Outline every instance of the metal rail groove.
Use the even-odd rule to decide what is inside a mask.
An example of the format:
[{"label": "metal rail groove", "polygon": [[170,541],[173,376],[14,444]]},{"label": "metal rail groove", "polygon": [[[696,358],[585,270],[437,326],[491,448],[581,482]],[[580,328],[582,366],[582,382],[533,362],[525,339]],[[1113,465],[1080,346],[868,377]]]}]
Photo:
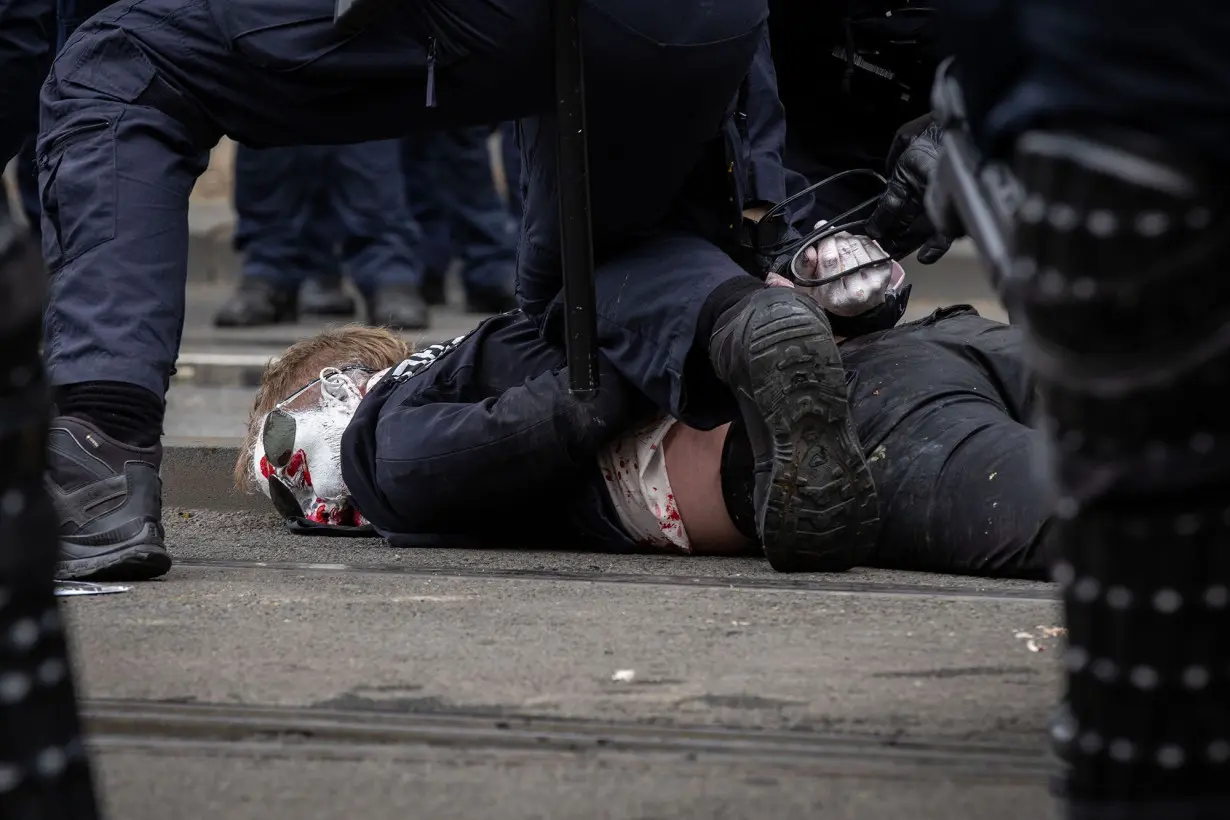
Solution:
[{"label": "metal rail groove", "polygon": [[454,748],[460,750],[529,750],[578,753],[622,753],[672,755],[691,761],[724,758],[809,769],[819,767],[853,775],[928,776],[965,777],[1006,782],[1036,782],[1054,771],[1040,741],[1037,747],[933,739],[850,736],[804,731],[761,730],[723,727],[697,727],[541,717],[344,710],[310,707],[190,704],[127,700],[86,700],[82,709],[92,743],[101,748],[170,749],[347,758],[385,756],[423,746]]},{"label": "metal rail groove", "polygon": [[535,570],[442,567],[410,567],[398,565],[376,565],[364,566],[329,563],[220,560],[177,560],[176,565],[180,567],[372,574],[393,574],[416,578],[556,581],[706,588],[726,588],[773,591],[791,591],[865,596],[924,597],[995,601],[1058,602],[1058,595],[1050,589],[1026,588],[990,589],[833,580],[826,578],[783,575],[776,577],[733,577]]}]

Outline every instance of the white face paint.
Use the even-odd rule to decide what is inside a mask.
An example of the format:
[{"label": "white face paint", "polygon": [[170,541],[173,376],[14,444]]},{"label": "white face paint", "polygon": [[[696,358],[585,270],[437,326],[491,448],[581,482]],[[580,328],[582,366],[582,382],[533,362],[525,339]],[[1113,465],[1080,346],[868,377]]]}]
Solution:
[{"label": "white face paint", "polygon": [[[349,374],[331,367],[322,370],[318,381],[301,393],[280,404],[277,409],[292,416],[295,422],[295,435],[290,462],[282,470],[274,470],[265,458],[263,436],[258,436],[252,459],[253,474],[265,494],[270,495],[267,480],[273,472],[291,490],[307,518],[322,523],[335,523],[329,515],[346,507],[349,496],[341,471],[341,437],[365,394]],[[264,431],[268,413],[259,423],[258,429]],[[368,374],[364,371],[361,375],[366,383]]]},{"label": "white face paint", "polygon": [[[316,380],[281,402],[257,423],[258,434],[251,460],[251,473],[264,494],[272,498],[269,479],[276,480],[291,493],[304,518],[320,524],[349,525],[366,523],[353,507],[341,472],[341,440],[364,395],[385,377],[400,381],[422,372],[445,354],[457,348],[466,337],[460,336],[448,342],[429,346],[412,355],[395,367],[373,372],[360,366],[324,369]],[[265,453],[264,433],[274,413],[291,415],[294,421],[293,440],[279,443],[290,448],[289,453],[278,453],[288,459],[282,467],[274,467]]]}]

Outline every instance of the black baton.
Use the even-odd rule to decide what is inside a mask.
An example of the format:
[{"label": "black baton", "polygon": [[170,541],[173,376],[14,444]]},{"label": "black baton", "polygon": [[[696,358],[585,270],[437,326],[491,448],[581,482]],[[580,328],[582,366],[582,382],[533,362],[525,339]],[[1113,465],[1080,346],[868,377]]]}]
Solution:
[{"label": "black baton", "polygon": [[559,194],[563,290],[565,313],[566,352],[570,376],[570,393],[580,399],[591,399],[598,389],[596,312],[589,172],[587,145],[582,49],[579,21],[579,0],[555,0],[556,110],[558,145],[557,166]]}]

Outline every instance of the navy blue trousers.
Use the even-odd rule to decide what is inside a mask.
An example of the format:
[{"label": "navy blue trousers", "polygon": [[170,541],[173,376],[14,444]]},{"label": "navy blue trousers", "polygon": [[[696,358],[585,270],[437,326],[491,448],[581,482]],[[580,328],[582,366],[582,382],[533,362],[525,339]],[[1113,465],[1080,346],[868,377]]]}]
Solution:
[{"label": "navy blue trousers", "polygon": [[[124,0],[82,25],[64,48],[44,89],[38,159],[44,196],[44,252],[53,275],[46,330],[49,375],[54,385],[102,379],[130,382],[161,394],[169,382],[182,330],[189,192],[207,162],[208,150],[225,133],[254,148],[296,144],[344,144],[400,137],[410,130],[482,124],[522,117],[525,208],[518,262],[518,288],[530,311],[544,317],[561,288],[554,128],[553,52],[549,0],[445,0],[401,5],[390,17],[355,35],[334,28],[332,0]],[[729,119],[732,102],[760,40],[767,12],[764,0],[666,6],[656,0],[595,0],[583,4],[595,249],[601,267],[656,236],[670,220],[677,197]],[[620,326],[653,328],[653,333],[603,337],[612,364],[637,385],[654,385],[662,402],[684,393],[678,380],[704,298],[684,300],[653,285],[667,261],[616,270],[658,298],[621,304]],[[425,106],[429,73],[434,83],[436,106]],[[435,62],[428,71],[428,42],[435,43]],[[709,276],[723,280],[735,274],[724,269]],[[617,292],[623,280],[598,285]]]},{"label": "navy blue trousers", "polygon": [[441,277],[454,257],[462,261],[462,276],[467,290],[510,290],[515,276],[516,240],[509,211],[495,189],[488,144],[492,129],[487,125],[418,133],[402,139],[402,169],[405,179],[405,199],[422,232],[418,255],[427,276]]},{"label": "navy blue trousers", "polygon": [[396,141],[390,140],[342,146],[301,146],[258,150],[239,145],[235,167],[236,249],[244,254],[243,276],[260,279],[282,290],[295,290],[310,276],[337,277],[343,261],[359,291],[369,295],[382,285],[400,283],[419,284],[423,269],[416,252],[421,234],[409,211],[399,179],[401,162]]}]

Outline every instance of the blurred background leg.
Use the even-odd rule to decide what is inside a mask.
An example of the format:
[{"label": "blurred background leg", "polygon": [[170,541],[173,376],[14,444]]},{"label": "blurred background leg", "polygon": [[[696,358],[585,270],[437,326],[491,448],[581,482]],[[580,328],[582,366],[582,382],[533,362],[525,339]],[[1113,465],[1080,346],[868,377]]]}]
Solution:
[{"label": "blurred background leg", "polygon": [[437,192],[449,225],[453,246],[462,263],[462,275],[468,311],[484,313],[503,312],[515,308],[514,288],[516,256],[516,236],[512,231],[509,210],[495,189],[489,146],[491,128],[481,127],[452,129],[439,133],[436,143],[437,153],[433,165],[437,170],[440,183]]},{"label": "blurred background leg", "polygon": [[437,165],[438,145],[443,138],[441,131],[418,131],[400,140],[406,204],[419,231],[415,255],[422,268],[421,294],[428,305],[442,305],[446,303],[445,276],[455,255],[454,240],[441,189],[446,184],[442,169]]},{"label": "blurred background leg", "polygon": [[298,292],[310,272],[304,266],[306,260],[328,260],[333,258],[333,238],[320,232],[300,230],[300,226],[316,213],[316,200],[322,179],[324,149],[309,145],[259,150],[240,145],[236,148],[234,176],[234,199],[236,215],[234,247],[244,257],[240,281],[235,292],[215,316],[215,324],[222,327],[249,327],[296,321],[298,314]]},{"label": "blurred background leg", "polygon": [[331,147],[333,167],[332,180],[335,212],[340,225],[342,257],[368,308],[368,321],[373,324],[403,329],[426,329],[429,321],[428,308],[420,292],[424,268],[414,252],[420,241],[420,231],[407,206],[402,171],[401,145],[396,139]]},{"label": "blurred background leg", "polygon": [[345,290],[342,266],[338,251],[341,232],[328,179],[323,181],[312,201],[303,233],[303,241],[300,246],[300,265],[306,278],[299,291],[299,310],[301,314],[335,318],[354,317],[356,306],[354,298]]}]

